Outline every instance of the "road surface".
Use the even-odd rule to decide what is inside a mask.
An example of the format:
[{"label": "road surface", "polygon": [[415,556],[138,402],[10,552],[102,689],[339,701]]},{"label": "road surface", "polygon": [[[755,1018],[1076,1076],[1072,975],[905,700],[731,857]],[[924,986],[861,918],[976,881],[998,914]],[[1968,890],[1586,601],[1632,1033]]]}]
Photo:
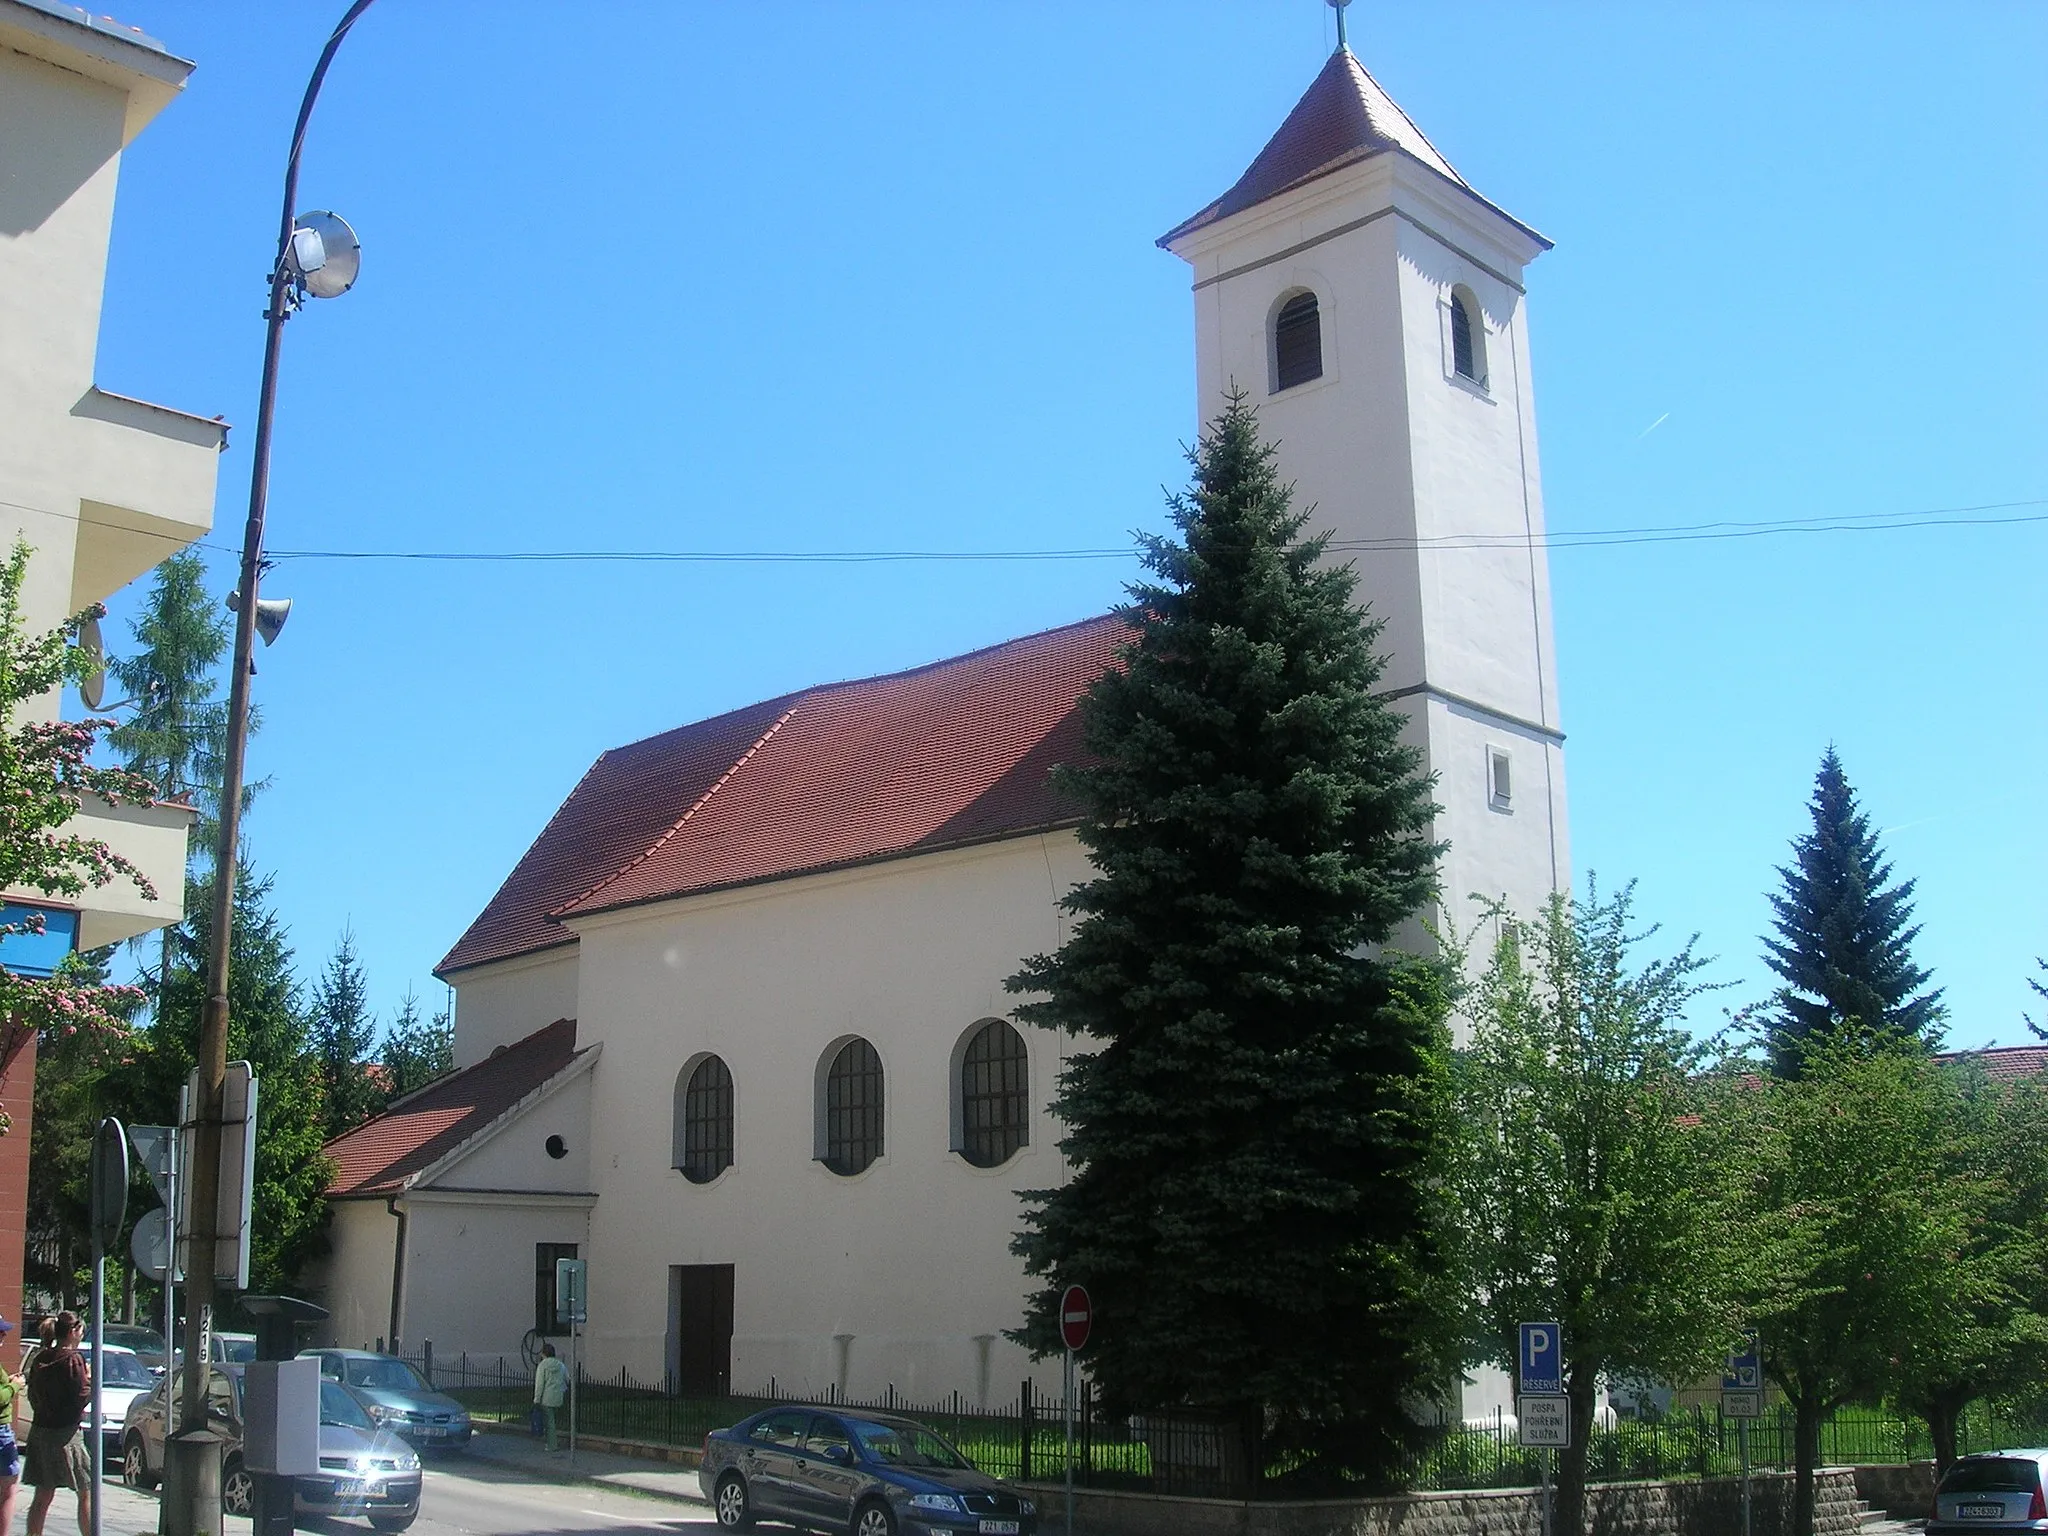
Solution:
[{"label": "road surface", "polygon": [[[422,1511],[409,1536],[564,1536],[568,1533],[602,1533],[606,1536],[710,1536],[718,1530],[706,1507],[591,1484],[540,1482],[472,1456],[431,1459],[427,1469]],[[157,1499],[110,1482],[103,1522],[104,1536],[153,1536],[157,1525]],[[304,1520],[300,1528],[326,1536],[376,1536],[365,1520]],[[45,1536],[74,1536],[76,1528],[69,1500],[53,1507]],[[249,1521],[230,1518],[225,1522],[226,1536],[249,1536]],[[17,1532],[26,1512],[26,1489],[18,1503]]]}]

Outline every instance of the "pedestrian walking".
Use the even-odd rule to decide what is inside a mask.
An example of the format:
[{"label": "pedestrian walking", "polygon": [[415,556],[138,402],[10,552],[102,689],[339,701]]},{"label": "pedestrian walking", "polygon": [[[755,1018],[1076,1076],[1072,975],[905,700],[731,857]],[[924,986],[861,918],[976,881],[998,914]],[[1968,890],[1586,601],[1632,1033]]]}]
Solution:
[{"label": "pedestrian walking", "polygon": [[[25,1383],[23,1377],[0,1367],[0,1536],[12,1532],[21,1458],[15,1435],[15,1422]],[[0,1341],[14,1331],[14,1323],[0,1315]]]},{"label": "pedestrian walking", "polygon": [[557,1414],[567,1395],[569,1384],[568,1370],[564,1362],[558,1358],[552,1343],[542,1343],[542,1356],[536,1368],[534,1390],[534,1402],[541,1412],[548,1452],[558,1450]]},{"label": "pedestrian walking", "polygon": [[89,1536],[91,1520],[91,1463],[81,1427],[91,1400],[90,1368],[78,1349],[85,1326],[76,1314],[66,1309],[42,1324],[43,1346],[30,1366],[25,1390],[33,1417],[26,1448],[26,1480],[34,1490],[27,1518],[27,1536],[42,1536],[48,1511],[59,1488],[75,1492],[80,1536]]}]

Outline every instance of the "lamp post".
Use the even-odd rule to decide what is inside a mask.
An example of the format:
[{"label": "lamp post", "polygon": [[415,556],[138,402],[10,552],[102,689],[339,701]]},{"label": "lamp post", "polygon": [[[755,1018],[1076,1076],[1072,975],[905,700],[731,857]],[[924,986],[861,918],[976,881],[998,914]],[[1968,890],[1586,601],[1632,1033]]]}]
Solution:
[{"label": "lamp post", "polygon": [[238,584],[231,601],[236,617],[218,828],[205,1001],[198,1047],[190,1182],[187,1316],[182,1338],[186,1364],[177,1419],[186,1431],[168,1441],[162,1527],[167,1536],[197,1536],[221,1531],[220,1444],[209,1432],[206,1418],[208,1353],[220,1261],[218,1209],[223,1100],[229,1021],[229,966],[254,645],[260,627],[267,641],[282,621],[281,605],[259,603],[274,404],[284,323],[308,297],[336,297],[353,284],[360,259],[353,234],[343,221],[329,213],[294,215],[300,156],[310,116],[332,59],[352,27],[375,0],[354,0],[328,39],[302,98],[286,165],[278,252],[271,276],[264,363],[254,442],[251,484]]}]

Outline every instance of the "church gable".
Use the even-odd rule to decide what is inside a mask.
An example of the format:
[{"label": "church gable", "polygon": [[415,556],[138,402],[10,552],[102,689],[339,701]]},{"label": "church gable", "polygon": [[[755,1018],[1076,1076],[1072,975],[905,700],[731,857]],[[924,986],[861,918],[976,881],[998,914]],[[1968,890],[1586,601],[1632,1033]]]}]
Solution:
[{"label": "church gable", "polygon": [[481,1138],[577,1064],[594,1058],[595,1046],[577,1051],[575,1020],[562,1019],[397,1102],[384,1113],[328,1143],[324,1150],[336,1169],[326,1194],[337,1199],[396,1194],[411,1182]]}]

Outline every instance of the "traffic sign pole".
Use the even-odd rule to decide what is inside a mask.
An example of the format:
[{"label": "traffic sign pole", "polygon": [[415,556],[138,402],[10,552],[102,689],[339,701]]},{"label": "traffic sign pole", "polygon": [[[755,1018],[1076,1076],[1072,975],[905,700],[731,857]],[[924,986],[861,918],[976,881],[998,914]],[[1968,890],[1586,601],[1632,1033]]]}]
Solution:
[{"label": "traffic sign pole", "polygon": [[1092,1330],[1092,1303],[1085,1288],[1075,1283],[1062,1292],[1058,1311],[1059,1330],[1065,1350],[1064,1392],[1066,1453],[1065,1458],[1066,1536],[1073,1536],[1074,1512],[1074,1409],[1077,1386],[1076,1352],[1085,1347]]},{"label": "traffic sign pole", "polygon": [[92,1265],[91,1314],[90,1479],[87,1536],[101,1536],[104,1447],[103,1424],[105,1259],[107,1249],[117,1241],[125,1219],[129,1169],[126,1133],[119,1119],[109,1117],[99,1122],[94,1139],[89,1185]]}]

